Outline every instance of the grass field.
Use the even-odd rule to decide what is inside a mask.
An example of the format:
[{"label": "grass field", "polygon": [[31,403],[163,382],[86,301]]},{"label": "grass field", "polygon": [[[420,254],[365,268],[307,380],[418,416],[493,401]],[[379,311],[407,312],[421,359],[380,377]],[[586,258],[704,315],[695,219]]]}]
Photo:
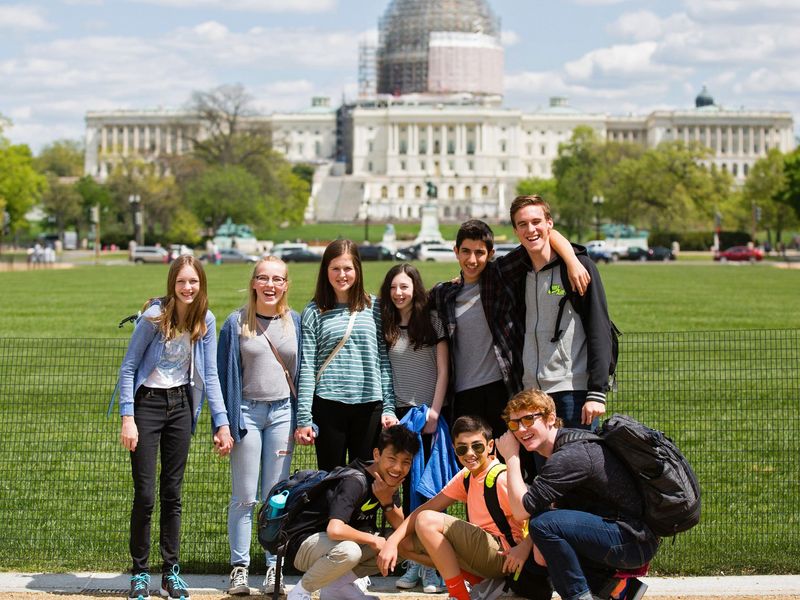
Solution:
[{"label": "grass field", "polygon": [[[610,410],[628,412],[669,433],[688,454],[704,488],[704,520],[698,528],[663,546],[654,565],[659,573],[690,574],[800,572],[800,488],[796,458],[800,451],[800,418],[795,406],[800,392],[797,295],[800,271],[786,271],[763,265],[752,266],[681,264],[616,264],[600,266],[614,320],[624,332],[619,374],[620,390],[610,400]],[[0,425],[5,433],[0,446],[0,521],[6,523],[0,541],[0,566],[25,570],[122,569],[127,564],[126,549],[131,472],[125,451],[117,444],[118,420],[104,415],[131,326],[117,329],[118,320],[138,309],[144,299],[164,292],[165,266],[125,266],[0,273]],[[225,513],[230,487],[228,465],[210,453],[208,411],[204,411],[193,446],[184,491],[184,553],[188,572],[223,572],[227,557]],[[219,320],[241,303],[249,272],[247,265],[208,267],[211,304]],[[312,293],[317,265],[291,266],[293,307],[300,310]],[[456,264],[420,264],[428,285],[456,274]],[[368,262],[364,270],[368,289],[375,292],[389,264]],[[296,453],[296,463],[312,464],[308,451]]]},{"label": "grass field", "polygon": [[[713,265],[692,263],[648,264],[620,263],[599,266],[608,299],[611,316],[622,331],[694,331],[699,330],[800,328],[800,313],[797,309],[800,286],[800,270],[785,270],[766,265]],[[128,337],[131,328],[117,329],[120,318],[137,311],[146,298],[164,294],[167,267],[158,265],[125,265],[121,266],[87,266],[69,270],[41,270],[0,273],[0,335],[7,337],[71,336],[96,337]],[[207,267],[210,305],[219,322],[243,301],[250,271],[247,265],[214,265]],[[290,266],[290,304],[300,312],[313,293],[318,267],[312,263]],[[456,276],[458,272],[456,263],[419,263],[426,285]],[[389,263],[365,263],[365,283],[368,290],[376,294]]]}]

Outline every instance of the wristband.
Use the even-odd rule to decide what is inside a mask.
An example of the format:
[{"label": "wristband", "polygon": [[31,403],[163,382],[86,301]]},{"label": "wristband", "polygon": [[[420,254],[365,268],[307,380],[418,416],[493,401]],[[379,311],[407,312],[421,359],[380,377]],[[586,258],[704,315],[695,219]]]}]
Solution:
[{"label": "wristband", "polygon": [[381,505],[381,509],[385,512],[386,512],[393,509],[395,506],[393,502],[385,505]]}]

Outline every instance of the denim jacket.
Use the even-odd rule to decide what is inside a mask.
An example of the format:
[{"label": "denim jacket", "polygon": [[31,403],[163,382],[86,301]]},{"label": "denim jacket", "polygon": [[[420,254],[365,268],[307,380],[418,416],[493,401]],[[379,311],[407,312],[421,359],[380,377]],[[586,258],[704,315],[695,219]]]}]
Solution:
[{"label": "denim jacket", "polygon": [[[150,318],[157,317],[161,311],[161,304],[155,300],[137,321],[120,369],[117,387],[119,394],[119,411],[121,416],[134,416],[134,397],[159,362],[165,346],[165,341],[157,326]],[[205,316],[206,332],[200,342],[192,342],[189,383],[191,391],[193,432],[199,417],[204,398],[207,397],[212,415],[213,430],[229,424],[217,373],[216,356],[217,347],[215,323],[215,316],[208,309]]]}]

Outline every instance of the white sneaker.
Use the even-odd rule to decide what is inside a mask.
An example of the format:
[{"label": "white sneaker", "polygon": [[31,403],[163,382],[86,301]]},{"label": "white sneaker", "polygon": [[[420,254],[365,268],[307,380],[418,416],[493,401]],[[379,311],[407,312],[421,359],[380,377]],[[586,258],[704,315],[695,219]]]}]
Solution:
[{"label": "white sneaker", "polygon": [[[319,600],[381,600],[376,596],[366,594],[354,583],[348,583],[343,585],[334,587],[328,586],[321,588],[319,596]],[[288,597],[287,600],[293,600]]]},{"label": "white sneaker", "polygon": [[235,566],[232,570],[229,577],[229,583],[228,594],[233,595],[249,595],[250,591],[248,583],[248,571],[247,567],[241,566]]},{"label": "white sneaker", "polygon": [[447,589],[435,568],[431,567],[420,567],[423,588],[423,592],[427,594],[433,594],[442,592]]},{"label": "white sneaker", "polygon": [[369,576],[365,576],[357,579],[352,584],[363,593],[366,594],[371,583]]},{"label": "white sneaker", "polygon": [[[271,594],[275,591],[276,573],[276,566],[268,566],[262,589],[263,594]],[[282,575],[279,587],[279,594],[285,594],[286,592]]]},{"label": "white sneaker", "polygon": [[312,600],[311,593],[307,592],[299,583],[293,587],[288,593],[286,600]]},{"label": "white sneaker", "polygon": [[398,579],[395,584],[397,588],[404,589],[412,589],[418,585],[420,581],[420,565],[412,561],[409,560],[405,562],[406,572]]}]

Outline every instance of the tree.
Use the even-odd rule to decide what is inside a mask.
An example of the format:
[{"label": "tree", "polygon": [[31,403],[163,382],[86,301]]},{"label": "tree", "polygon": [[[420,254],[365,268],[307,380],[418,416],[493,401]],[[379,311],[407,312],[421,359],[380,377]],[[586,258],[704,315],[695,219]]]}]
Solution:
[{"label": "tree", "polygon": [[203,132],[190,133],[188,138],[192,141],[194,155],[210,165],[243,165],[252,159],[268,152],[271,148],[271,139],[269,130],[266,124],[258,124],[247,118],[255,116],[250,107],[252,100],[241,85],[224,85],[207,92],[194,91],[190,104],[190,110],[198,122],[203,124]]},{"label": "tree", "polygon": [[212,166],[197,178],[189,183],[184,193],[188,204],[194,214],[203,222],[208,222],[215,228],[222,224],[228,217],[239,223],[261,223],[265,221],[261,192],[258,179],[241,166]]},{"label": "tree", "polygon": [[4,137],[0,134],[0,216],[7,212],[9,217],[8,226],[10,231],[14,233],[26,228],[28,224],[25,215],[40,199],[47,186],[47,179],[35,170],[31,151],[27,145],[13,145]]},{"label": "tree", "polygon": [[517,195],[537,195],[550,204],[552,207],[556,205],[557,195],[557,180],[551,179],[534,178],[520,180],[517,185],[516,191]]},{"label": "tree", "polygon": [[83,174],[84,158],[84,152],[82,144],[78,141],[65,139],[56,141],[44,147],[35,160],[35,166],[40,173],[51,173],[60,177],[78,177]]},{"label": "tree", "polygon": [[794,151],[786,155],[784,159],[784,172],[786,179],[786,185],[781,197],[783,202],[794,209],[796,215],[800,218],[800,148],[796,148]]},{"label": "tree", "polygon": [[602,143],[594,129],[588,126],[578,126],[574,130],[570,141],[559,146],[558,158],[553,162],[553,173],[557,183],[557,202],[554,208],[558,216],[557,221],[571,236],[581,239],[591,222],[593,211],[592,198],[600,193]]},{"label": "tree", "polygon": [[68,226],[73,225],[77,226],[81,219],[82,213],[82,198],[73,184],[62,183],[53,172],[47,174],[48,186],[42,197],[42,209],[53,221],[59,237],[63,239],[63,233]]},{"label": "tree", "polygon": [[171,242],[185,244],[189,246],[195,246],[200,243],[202,237],[200,232],[203,226],[196,216],[192,212],[182,206],[176,212],[170,226],[167,236]]},{"label": "tree", "polygon": [[[82,229],[90,230],[92,220],[91,217],[91,211],[97,205],[101,220],[105,221],[107,215],[113,204],[110,190],[106,185],[99,183],[91,176],[85,175],[78,180],[75,184],[75,189],[81,198],[81,218],[77,224],[78,237],[84,237],[82,233]],[[105,225],[101,223],[101,232]]]}]

